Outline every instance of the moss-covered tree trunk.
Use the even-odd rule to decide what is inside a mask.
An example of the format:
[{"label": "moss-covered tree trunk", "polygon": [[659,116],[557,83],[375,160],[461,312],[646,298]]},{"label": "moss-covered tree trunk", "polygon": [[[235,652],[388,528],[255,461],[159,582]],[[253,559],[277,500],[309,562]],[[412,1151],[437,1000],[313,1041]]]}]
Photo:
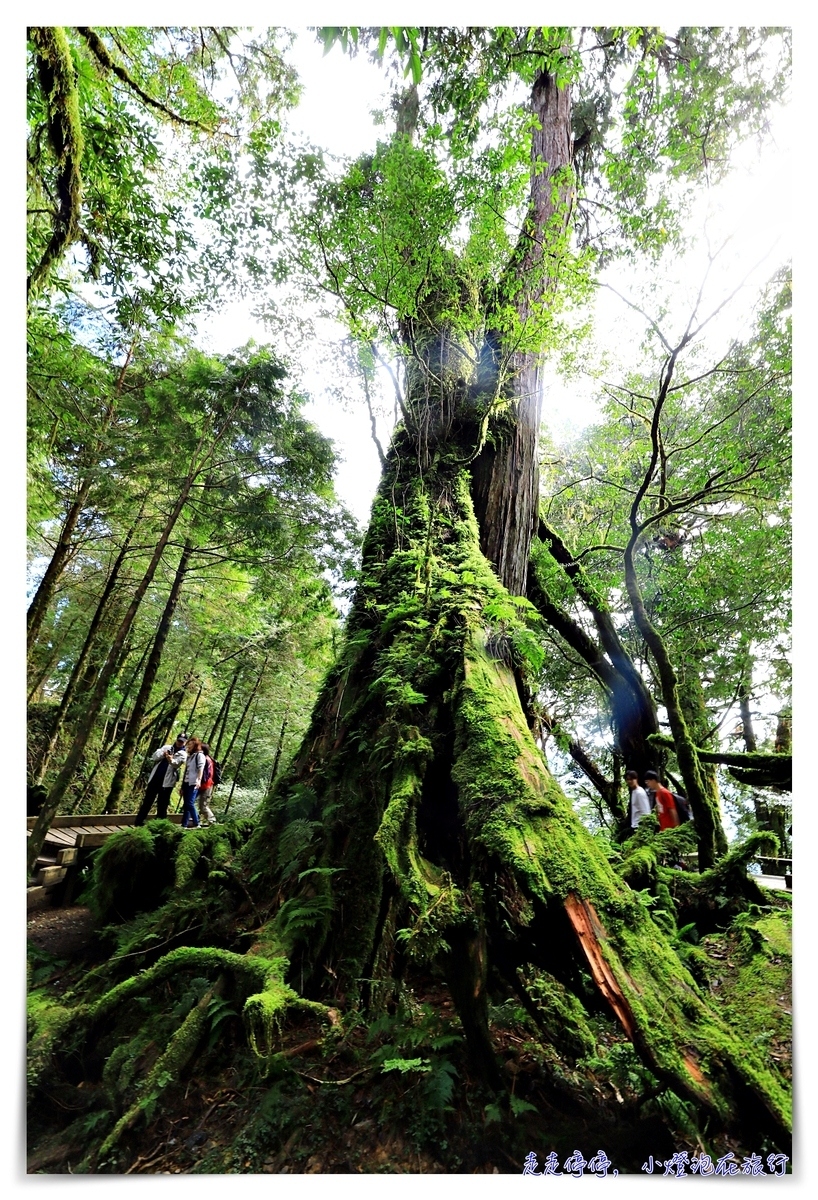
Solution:
[{"label": "moss-covered tree trunk", "polygon": [[[529,548],[537,517],[536,428],[539,421],[538,359],[506,349],[488,310],[474,311],[473,328],[465,329],[466,302],[453,322],[450,299],[437,311],[433,285],[421,306],[401,323],[407,354],[405,417],[388,454],[364,547],[362,572],[339,660],[324,684],[299,754],[271,791],[245,855],[258,906],[271,912],[263,939],[270,952],[289,956],[291,983],[312,998],[377,1009],[418,969],[439,969],[449,985],[475,1065],[490,1085],[500,1082],[488,1025],[488,997],[523,993],[532,969],[546,972],[554,985],[588,1001],[588,987],[612,1012],[646,1063],[663,1083],[701,1106],[716,1122],[788,1138],[788,1101],[770,1074],[721,1023],[638,895],[620,880],[544,765],[527,720],[528,677],[525,587]],[[531,98],[544,146],[535,130],[530,215],[501,291],[513,296],[522,322],[548,297],[571,196],[563,166],[570,160],[569,98],[542,76]],[[559,1021],[570,1026],[570,1001]]]},{"label": "moss-covered tree trunk", "polygon": [[301,753],[270,796],[246,855],[259,892],[282,899],[268,934],[291,961],[291,981],[309,995],[341,1004],[382,1004],[417,966],[433,963],[445,975],[475,1061],[490,1084],[498,1080],[487,1024],[487,995],[519,991],[532,966],[547,972],[558,985],[582,995],[587,975],[652,1071],[677,1093],[692,1099],[721,1123],[762,1129],[786,1141],[787,1103],[773,1079],[719,1020],[634,891],[623,885],[547,770],[528,727],[520,699],[525,672],[524,605],[502,587],[483,555],[461,451],[454,437],[420,473],[413,437],[404,430],[391,449],[365,544],[362,577],[349,621],[345,649],[322,690]]}]

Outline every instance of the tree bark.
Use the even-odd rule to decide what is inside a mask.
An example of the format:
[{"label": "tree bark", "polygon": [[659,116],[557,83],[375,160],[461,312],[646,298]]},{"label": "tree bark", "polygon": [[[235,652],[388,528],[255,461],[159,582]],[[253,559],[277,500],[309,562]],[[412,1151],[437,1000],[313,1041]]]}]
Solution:
[{"label": "tree bark", "polygon": [[224,734],[233,694],[242,669],[241,663],[235,671],[218,713],[212,730],[207,742],[212,745],[218,731],[218,736],[213,755],[216,760],[219,756],[219,751]]},{"label": "tree bark", "polygon": [[77,524],[85,506],[92,484],[91,478],[86,478],[81,484],[63,522],[58,540],[51,558],[27,611],[27,640],[29,653],[36,643],[56,586],[65,568],[73,548],[73,537]]},{"label": "tree bark", "polygon": [[224,813],[226,815],[230,807],[240,771],[241,771],[248,747],[255,716],[255,708],[248,724],[246,734],[237,766],[232,779],[230,791]]},{"label": "tree bark", "polygon": [[[535,353],[507,350],[490,311],[477,384],[484,393],[513,397],[513,421],[495,430],[491,443],[486,444],[472,466],[472,496],[481,536],[481,548],[512,595],[525,595],[531,541],[538,520],[539,494],[538,438],[542,405],[539,356]],[[558,87],[553,77],[543,72],[533,87],[530,104],[536,121],[531,144],[531,187],[529,212],[514,255],[499,290],[501,304],[512,303],[522,323],[537,319],[557,283],[561,253],[560,245],[569,221],[573,194],[571,172],[572,151],[570,87]]]},{"label": "tree bark", "polygon": [[261,684],[267,664],[268,658],[266,657],[255,683],[237,724],[227,748],[221,766],[222,764],[223,771],[229,759],[234,745],[241,731],[250,708],[255,698]]},{"label": "tree bark", "polygon": [[746,679],[740,684],[739,698],[742,732],[746,752],[754,752],[757,748],[757,742],[753,726],[750,705],[751,692]]},{"label": "tree bark", "polygon": [[[648,739],[659,730],[655,708],[650,693],[619,638],[609,614],[602,607],[573,557],[554,533],[540,522],[540,536],[547,532],[549,551],[564,568],[580,598],[592,614],[599,636],[599,646],[573,618],[552,602],[542,586],[536,560],[531,561],[528,578],[528,597],[546,621],[582,659],[599,682],[612,718],[616,751],[628,769],[635,769],[643,777],[644,771],[655,766],[657,751]],[[616,818],[621,819],[619,798],[601,791]],[[630,829],[622,826],[622,832],[625,837]],[[598,780],[589,775],[597,788]]]},{"label": "tree bark", "polygon": [[678,763],[695,823],[698,840],[698,864],[701,871],[714,865],[718,857],[727,851],[727,842],[718,808],[713,803],[713,799],[702,772],[696,748],[680,702],[677,677],[663,640],[649,618],[638,581],[633,555],[637,539],[633,537],[626,548],[625,557],[626,585],[636,623],[656,663]]},{"label": "tree bark", "polygon": [[[27,618],[27,640],[29,654],[36,641],[55,589],[68,561],[72,549],[74,532],[87,502],[94,480],[93,474],[87,473],[79,484],[75,497],[68,510],[52,557],[28,609]],[[134,351],[137,339],[133,339],[119,372],[112,396],[106,406],[103,418],[100,424],[100,434],[105,434],[110,427]],[[98,452],[102,445],[102,441],[94,441],[86,450],[86,470],[94,460],[94,452]],[[143,500],[140,517],[144,507]]]}]

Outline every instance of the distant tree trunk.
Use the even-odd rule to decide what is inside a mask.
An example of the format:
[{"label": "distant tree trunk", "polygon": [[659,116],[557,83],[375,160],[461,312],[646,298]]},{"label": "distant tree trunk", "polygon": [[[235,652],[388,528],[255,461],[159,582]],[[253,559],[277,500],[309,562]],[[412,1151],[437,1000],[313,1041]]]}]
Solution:
[{"label": "distant tree trunk", "polygon": [[221,765],[224,771],[225,765],[229,760],[234,745],[242,729],[250,708],[255,698],[261,684],[268,661],[268,657],[266,657],[243,711],[235,728],[232,737],[224,755]]},{"label": "distant tree trunk", "polygon": [[634,535],[628,545],[624,556],[626,585],[635,621],[655,661],[659,675],[663,699],[667,712],[677,760],[695,823],[698,842],[698,864],[701,871],[714,865],[718,857],[727,851],[727,842],[721,820],[721,815],[699,761],[696,745],[687,722],[680,700],[677,676],[662,638],[649,618],[637,577],[633,554],[638,538]]},{"label": "distant tree trunk", "polygon": [[[685,666],[679,673],[677,684],[680,705],[684,715],[686,724],[695,745],[700,749],[706,749],[713,736],[712,722],[706,708],[704,695],[699,674],[693,662]],[[723,828],[717,766],[704,760],[699,753],[698,757],[700,778],[707,794],[709,810],[718,816],[719,827]],[[723,847],[719,849],[719,853],[725,853],[727,846],[725,837]]]},{"label": "distant tree trunk", "polygon": [[159,667],[164,648],[178,602],[193,549],[192,543],[188,540],[184,545],[170,591],[155,635],[142,680],[124,733],[120,755],[104,810],[107,814],[119,811],[119,804],[127,782],[144,716]]},{"label": "distant tree trunk", "polygon": [[746,752],[753,752],[757,751],[757,742],[753,726],[750,705],[751,694],[749,688],[749,680],[741,683],[739,691],[739,699],[742,731]]},{"label": "distant tree trunk", "polygon": [[790,754],[792,747],[792,715],[790,709],[783,709],[778,715],[774,747],[775,753]]},{"label": "distant tree trunk", "polygon": [[235,788],[240,774],[249,744],[255,717],[255,708],[248,724],[247,731],[240,755],[239,761],[233,776],[231,787],[224,813],[226,815],[230,807]]},{"label": "distant tree trunk", "polygon": [[177,722],[179,714],[187,694],[186,689],[183,687],[177,690],[173,699],[169,697],[170,703],[168,708],[165,712],[162,725],[163,733],[161,740],[163,744],[172,740],[171,735]]},{"label": "distant tree trunk", "polygon": [[214,760],[219,758],[219,752],[224,735],[233,694],[243,667],[240,663],[233,676],[220,708],[207,743],[213,745],[218,731],[218,736],[213,753]]},{"label": "distant tree trunk", "polygon": [[[79,482],[74,499],[69,507],[52,557],[28,609],[27,618],[27,637],[29,654],[36,641],[55,589],[69,559],[73,546],[73,535],[86,504],[94,482],[94,475],[89,473]],[[99,424],[99,437],[109,429],[137,341],[134,337],[119,372],[116,383],[102,419]],[[86,449],[86,464],[93,461],[94,452],[99,450],[101,442],[95,441]]]},{"label": "distant tree trunk", "polygon": [[32,703],[37,693],[43,686],[50,672],[59,659],[68,636],[73,630],[76,622],[72,621],[63,629],[60,621],[57,635],[53,637],[50,646],[50,650],[37,670],[37,673],[29,678],[29,686],[27,698],[27,703]]},{"label": "distant tree trunk", "polygon": [[[577,562],[557,534],[541,521],[540,540],[555,560],[560,563],[579,597],[590,612],[597,630],[598,643],[567,613],[552,602],[543,588],[536,562],[532,561],[528,579],[528,597],[547,622],[583,660],[600,685],[612,718],[616,752],[622,759],[626,768],[637,770],[642,779],[646,770],[656,766],[658,752],[648,739],[659,731],[657,716],[651,695],[621,641],[610,617]],[[617,822],[621,837],[631,832],[625,820],[627,807],[618,793],[614,796],[606,780],[605,790],[600,791]],[[599,791],[601,778],[593,771],[587,776]],[[585,769],[581,758],[575,758],[579,765]]]},{"label": "distant tree trunk", "polygon": [[193,728],[193,723],[200,699],[203,693],[204,684],[202,682],[199,687],[190,712],[185,724],[187,729],[189,730]]},{"label": "distant tree trunk", "polygon": [[73,548],[73,536],[93,482],[88,478],[82,482],[63,522],[55,549],[44,574],[32,599],[27,612],[27,634],[29,652],[36,642],[56,586],[65,568]]},{"label": "distant tree trunk", "polygon": [[268,785],[268,791],[272,787],[277,775],[280,763],[288,720],[288,716],[286,713],[281,725]]},{"label": "distant tree trunk", "polygon": [[111,596],[117,584],[122,566],[129,549],[137,525],[132,525],[128,532],[113,565],[97,605],[81,650],[72,670],[69,680],[63,693],[52,731],[40,762],[37,777],[37,783],[42,783],[75,695],[78,684],[85,670]]}]

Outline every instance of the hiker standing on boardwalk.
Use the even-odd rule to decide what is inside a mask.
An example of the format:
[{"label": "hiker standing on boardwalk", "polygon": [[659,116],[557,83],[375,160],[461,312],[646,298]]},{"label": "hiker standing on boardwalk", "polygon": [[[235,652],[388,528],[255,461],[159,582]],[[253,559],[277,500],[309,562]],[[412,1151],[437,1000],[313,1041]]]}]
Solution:
[{"label": "hiker standing on boardwalk", "polygon": [[152,756],[156,763],[151,771],[146,792],[137,814],[135,822],[137,826],[143,825],[155,799],[157,804],[157,814],[159,818],[167,818],[171,795],[178,779],[180,766],[185,763],[187,756],[186,750],[187,734],[180,733],[173,743],[160,747]]},{"label": "hiker standing on boardwalk", "polygon": [[199,818],[195,803],[202,780],[206,758],[201,748],[202,744],[199,738],[191,737],[187,743],[187,762],[181,789],[183,802],[182,817],[182,828],[199,827]]},{"label": "hiker standing on boardwalk", "polygon": [[205,764],[202,775],[202,780],[198,795],[199,808],[203,819],[207,824],[213,825],[218,823],[210,804],[213,792],[214,782],[214,763],[209,746],[203,743],[201,749],[205,757]]},{"label": "hiker standing on boardwalk", "polygon": [[652,794],[655,804],[661,830],[678,826],[680,822],[674,799],[672,793],[660,783],[658,773],[648,770],[645,774],[645,784]]}]

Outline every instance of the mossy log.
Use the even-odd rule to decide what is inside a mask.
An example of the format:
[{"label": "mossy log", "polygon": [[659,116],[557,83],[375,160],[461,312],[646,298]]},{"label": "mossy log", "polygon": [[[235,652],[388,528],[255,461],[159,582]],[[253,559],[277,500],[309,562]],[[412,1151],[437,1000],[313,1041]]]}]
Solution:
[{"label": "mossy log", "polygon": [[618,877],[550,774],[529,730],[521,701],[532,643],[533,608],[503,590],[481,553],[465,470],[442,454],[421,477],[411,462],[411,447],[397,438],[375,506],[345,650],[321,693],[301,754],[271,795],[244,858],[259,887],[286,899],[269,929],[309,995],[337,1002],[383,1003],[415,963],[437,963],[448,981],[475,1062],[488,1082],[497,1082],[486,1020],[486,991],[499,979],[517,991],[521,973],[540,968],[581,998],[587,976],[652,1072],[677,1093],[692,1100],[719,1125],[770,1134],[781,1146],[788,1142],[789,1101],[764,1065],[721,1023],[640,897]]},{"label": "mossy log", "polygon": [[[767,787],[778,787],[787,790],[792,790],[792,755],[788,753],[767,753],[755,751],[751,752],[735,753],[697,749],[697,756],[702,763],[727,766],[730,774],[739,781],[752,786]],[[654,734],[650,739],[655,745],[674,748],[673,739]]]}]

